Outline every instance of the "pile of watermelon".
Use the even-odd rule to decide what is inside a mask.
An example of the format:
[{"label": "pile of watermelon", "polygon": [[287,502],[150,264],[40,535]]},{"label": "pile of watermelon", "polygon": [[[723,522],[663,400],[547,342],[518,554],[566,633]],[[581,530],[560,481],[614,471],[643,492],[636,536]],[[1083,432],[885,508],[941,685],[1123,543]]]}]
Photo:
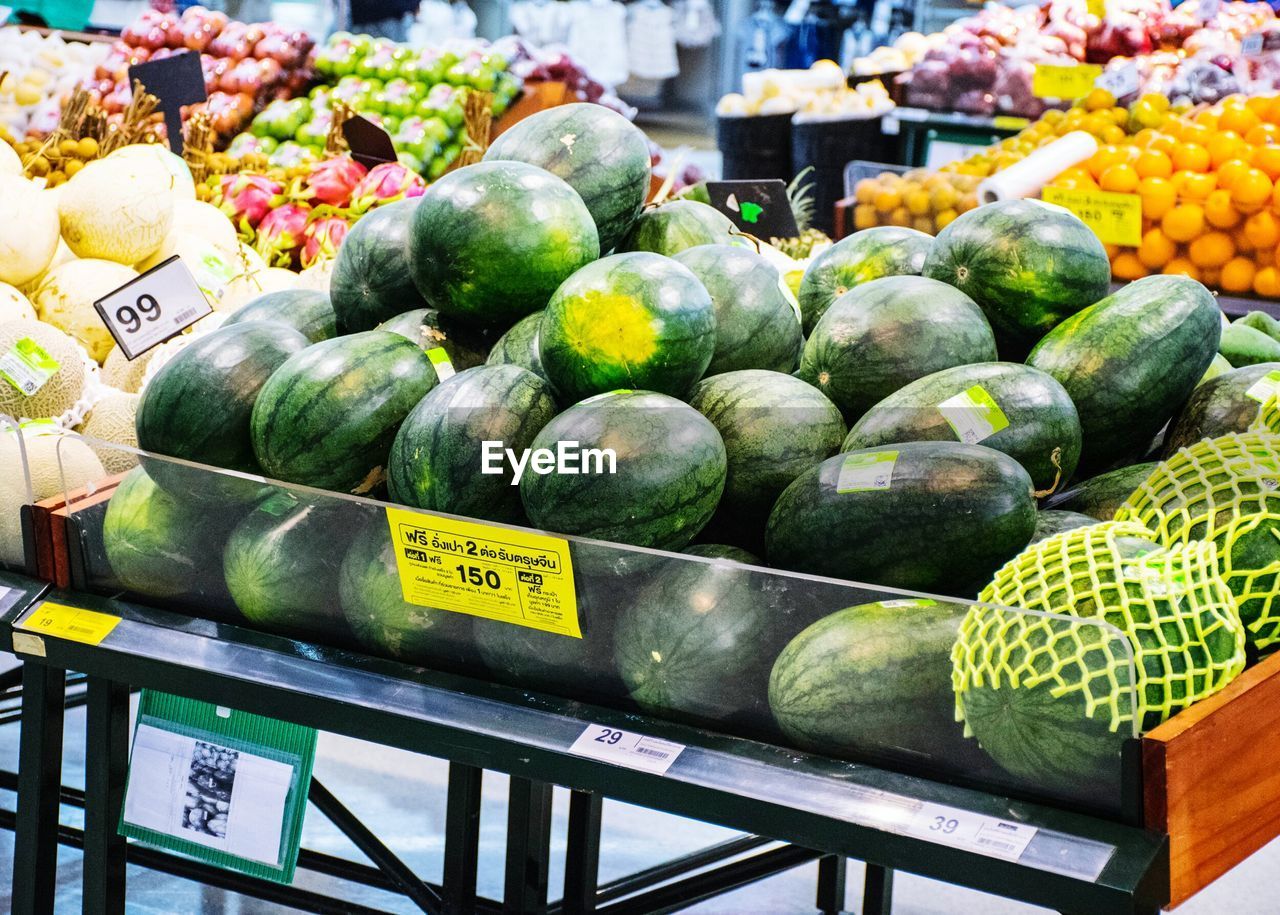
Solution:
[{"label": "pile of watermelon", "polygon": [[[1139,645],[1158,665],[1218,671],[1215,687],[1280,641],[1280,505],[1257,485],[1198,505],[1195,525],[1175,525],[1179,502],[1149,481],[1201,440],[1248,433],[1251,466],[1272,477],[1276,428],[1251,429],[1280,391],[1280,361],[1230,368],[1221,356],[1224,319],[1201,284],[1176,275],[1145,278],[1111,294],[1106,250],[1072,213],[1034,200],[999,203],[965,213],[934,239],[904,228],[871,228],[833,245],[808,265],[796,295],[783,278],[792,264],[708,206],[688,199],[648,206],[648,144],[629,122],[599,105],[570,105],[530,117],[505,134],[480,163],[449,173],[418,197],[380,207],[354,226],[339,248],[328,295],[289,291],[255,302],[165,364],[143,391],[136,428],[141,449],[234,472],[200,484],[185,464],[146,460],[110,500],[102,537],[118,581],[142,595],[231,605],[256,626],[421,663],[445,666],[738,730],[841,756],[929,760],[962,772],[990,771],[1054,787],[1055,754],[1094,706],[1048,701],[1032,682],[975,676],[956,659],[1057,650],[971,623],[977,596],[1038,610],[1116,624],[1120,606],[1026,553],[1068,541],[1122,511],[1148,530],[1142,555],[1212,540],[1227,635]],[[577,640],[407,603],[378,501],[588,538],[571,541],[584,639]],[[481,475],[486,440],[513,449],[612,449],[616,473]],[[1086,652],[1072,668],[1121,688],[1114,670]],[[1204,473],[1238,474],[1230,460]],[[259,476],[301,486],[287,493]]]}]

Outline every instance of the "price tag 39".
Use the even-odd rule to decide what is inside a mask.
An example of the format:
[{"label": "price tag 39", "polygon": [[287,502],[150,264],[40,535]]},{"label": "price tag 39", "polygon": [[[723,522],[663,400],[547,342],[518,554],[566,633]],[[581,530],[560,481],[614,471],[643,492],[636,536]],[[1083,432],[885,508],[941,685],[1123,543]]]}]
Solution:
[{"label": "price tag 39", "polygon": [[615,728],[594,724],[588,726],[569,748],[572,754],[658,774],[664,774],[684,749],[684,745]]},{"label": "price tag 39", "polygon": [[196,281],[179,257],[175,255],[95,302],[94,307],[128,360],[132,360],[157,345],[177,335],[213,310]]},{"label": "price tag 39", "polygon": [[924,803],[908,825],[907,834],[932,842],[971,850],[989,856],[1017,862],[1037,832],[1036,827],[932,803]]}]

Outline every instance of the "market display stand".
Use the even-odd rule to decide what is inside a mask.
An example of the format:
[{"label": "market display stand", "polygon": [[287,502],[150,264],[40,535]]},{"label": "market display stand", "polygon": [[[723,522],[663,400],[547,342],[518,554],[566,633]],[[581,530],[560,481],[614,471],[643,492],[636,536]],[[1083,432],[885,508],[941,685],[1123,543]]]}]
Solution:
[{"label": "market display stand", "polygon": [[[43,634],[34,650],[28,633],[17,646],[25,665],[14,909],[20,915],[48,911],[55,887],[64,674],[71,669],[88,675],[84,896],[86,912],[122,912],[125,898],[124,859],[156,866],[166,854],[129,845],[116,834],[127,766],[128,694],[131,687],[161,690],[451,761],[443,885],[423,884],[370,834],[358,846],[400,879],[384,882],[409,894],[426,911],[496,911],[500,904],[474,896],[480,773],[486,768],[512,775],[505,892],[500,908],[506,912],[647,912],[687,905],[826,855],[823,910],[838,911],[843,893],[840,859],[867,860],[870,891],[863,912],[889,912],[892,870],[902,870],[1070,913],[1156,912],[1167,897],[1167,847],[1163,837],[1142,828],[681,726],[296,642],[122,602],[55,589],[48,599],[122,618],[101,644],[91,645]],[[602,796],[750,832],[731,849],[739,854],[776,840],[787,844],[691,877],[687,860],[657,869],[677,881],[657,887],[642,873],[621,889],[596,886],[600,800]],[[1016,861],[929,841],[903,826],[928,804],[941,805],[959,815],[998,818],[1036,827],[1037,833]],[[686,748],[663,775],[578,756],[569,749],[592,723],[681,743]],[[565,899],[547,903],[551,785],[572,789]],[[243,891],[278,899],[314,911],[335,911],[337,903],[236,875],[223,875]],[[0,650],[14,650],[14,627],[30,609],[31,601],[10,603],[0,619]],[[186,873],[219,885],[212,868],[185,861]],[[320,808],[332,819],[342,819],[342,806],[322,791]],[[725,858],[722,849],[705,852],[700,866]]]}]

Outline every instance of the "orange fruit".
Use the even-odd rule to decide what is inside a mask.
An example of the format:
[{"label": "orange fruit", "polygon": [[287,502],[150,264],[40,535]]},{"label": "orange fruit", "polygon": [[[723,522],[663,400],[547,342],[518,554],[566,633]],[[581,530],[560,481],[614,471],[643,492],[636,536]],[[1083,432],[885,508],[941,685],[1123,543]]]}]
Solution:
[{"label": "orange fruit", "polygon": [[900,207],[902,203],[902,195],[898,190],[889,188],[882,188],[875,196],[873,202],[876,209],[883,213],[888,214]]},{"label": "orange fruit", "polygon": [[1255,126],[1244,135],[1245,141],[1254,146],[1261,146],[1271,143],[1275,143],[1280,136],[1280,127],[1274,124],[1263,122]]},{"label": "orange fruit", "polygon": [[1254,251],[1257,247],[1249,238],[1243,225],[1234,230],[1231,234],[1235,248],[1238,254],[1243,254]]},{"label": "orange fruit", "polygon": [[1182,257],[1178,257],[1168,262],[1163,268],[1162,273],[1168,275],[1182,275],[1196,280],[1200,280],[1200,272],[1198,267],[1189,260]]},{"label": "orange fruit", "polygon": [[1218,189],[1211,192],[1206,199],[1204,205],[1205,220],[1212,226],[1222,229],[1232,228],[1238,224],[1242,217],[1233,205],[1230,192],[1222,189]]},{"label": "orange fruit", "polygon": [[1191,242],[1188,248],[1188,258],[1197,266],[1201,268],[1217,268],[1227,263],[1236,254],[1234,243],[1230,235],[1223,232],[1214,231],[1202,235]]},{"label": "orange fruit", "polygon": [[1111,144],[1101,146],[1086,162],[1085,166],[1094,178],[1098,178],[1106,170],[1112,166],[1127,163],[1128,155],[1124,148]]},{"label": "orange fruit", "polygon": [[929,216],[920,215],[913,218],[911,227],[921,232],[932,236],[936,231],[933,218]]},{"label": "orange fruit", "polygon": [[1167,178],[1173,173],[1173,165],[1171,159],[1163,152],[1149,149],[1140,154],[1134,165],[1138,175],[1143,178],[1154,177]]},{"label": "orange fruit", "polygon": [[860,230],[877,226],[879,223],[879,212],[875,206],[867,204],[857,204],[854,210],[854,225],[856,229]]},{"label": "orange fruit", "polygon": [[1221,268],[1205,268],[1200,270],[1200,282],[1206,286],[1212,288],[1219,288],[1221,272]]},{"label": "orange fruit", "polygon": [[1180,197],[1185,199],[1198,201],[1205,200],[1217,185],[1216,174],[1202,174],[1194,172],[1179,172],[1174,175],[1175,187]]},{"label": "orange fruit", "polygon": [[1138,191],[1142,199],[1143,217],[1150,219],[1158,219],[1171,209],[1176,201],[1176,190],[1171,181],[1163,178],[1142,178]]},{"label": "orange fruit", "polygon": [[1192,203],[1181,203],[1165,214],[1161,220],[1161,228],[1166,236],[1176,242],[1188,242],[1202,234],[1205,227],[1205,215],[1203,210],[1199,205]]},{"label": "orange fruit", "polygon": [[1127,251],[1118,254],[1112,262],[1112,271],[1115,278],[1126,281],[1130,281],[1142,278],[1149,275],[1149,271],[1133,252]]},{"label": "orange fruit", "polygon": [[1126,164],[1117,164],[1109,167],[1102,172],[1098,180],[1099,187],[1105,191],[1121,193],[1131,193],[1137,190],[1139,183],[1139,174],[1133,165]]},{"label": "orange fruit", "polygon": [[1254,274],[1253,289],[1255,293],[1261,296],[1274,298],[1280,295],[1280,274],[1275,266],[1267,266],[1260,269]]},{"label": "orange fruit", "polygon": [[922,188],[913,188],[904,195],[904,203],[908,211],[914,216],[922,216],[930,212],[930,193]]},{"label": "orange fruit", "polygon": [[858,204],[872,204],[879,189],[879,184],[873,179],[869,178],[865,178],[857,182],[855,189],[855,199]]},{"label": "orange fruit", "polygon": [[1252,288],[1255,274],[1257,269],[1254,262],[1248,258],[1236,256],[1221,268],[1219,280],[1219,286],[1224,291],[1234,293],[1249,292]]},{"label": "orange fruit", "polygon": [[936,215],[934,220],[937,231],[940,231],[956,219],[958,214],[954,208],[940,210]]},{"label": "orange fruit", "polygon": [[1219,127],[1218,119],[1218,115],[1211,110],[1204,110],[1197,113],[1193,120],[1195,125],[1201,126],[1211,132],[1217,131]]},{"label": "orange fruit", "polygon": [[1274,181],[1280,176],[1280,144],[1271,143],[1267,145],[1261,145],[1254,149],[1251,159],[1251,164],[1262,171]]},{"label": "orange fruit", "polygon": [[1177,250],[1177,245],[1159,228],[1152,228],[1143,235],[1141,243],[1136,252],[1136,257],[1141,264],[1148,268],[1159,269],[1175,257]]},{"label": "orange fruit", "polygon": [[1206,147],[1214,132],[1204,125],[1192,122],[1184,122],[1181,127],[1180,138],[1184,144],[1194,144],[1202,147]]},{"label": "orange fruit", "polygon": [[1086,110],[1091,112],[1109,109],[1115,105],[1116,99],[1112,93],[1103,88],[1095,87],[1087,94],[1083,100],[1083,106]]},{"label": "orange fruit", "polygon": [[1231,189],[1232,199],[1238,209],[1245,213],[1256,212],[1271,199],[1273,188],[1272,180],[1258,168],[1247,168],[1233,183]]},{"label": "orange fruit", "polygon": [[1212,164],[1215,168],[1227,161],[1237,158],[1245,158],[1248,153],[1248,146],[1239,135],[1232,131],[1225,131],[1214,134],[1207,143],[1207,149],[1210,155]]},{"label": "orange fruit", "polygon": [[1207,172],[1212,162],[1210,154],[1204,146],[1193,142],[1186,142],[1175,147],[1171,155],[1172,163],[1175,169],[1180,171]]},{"label": "orange fruit", "polygon": [[1259,115],[1245,105],[1224,105],[1218,120],[1218,126],[1221,131],[1233,132],[1242,137],[1255,127],[1259,126],[1261,122]]},{"label": "orange fruit", "polygon": [[887,223],[891,225],[902,227],[911,227],[912,223],[912,218],[909,211],[903,206],[899,206],[889,213]]},{"label": "orange fruit", "polygon": [[1275,261],[1275,250],[1271,249],[1263,249],[1254,252],[1254,259],[1259,268],[1274,265]]},{"label": "orange fruit", "polygon": [[1268,248],[1273,247],[1280,242],[1280,222],[1270,210],[1262,210],[1250,216],[1245,222],[1243,231],[1250,244],[1255,248]]},{"label": "orange fruit", "polygon": [[1234,158],[1223,163],[1215,169],[1218,187],[1228,189],[1232,187],[1236,180],[1252,167],[1244,159]]}]

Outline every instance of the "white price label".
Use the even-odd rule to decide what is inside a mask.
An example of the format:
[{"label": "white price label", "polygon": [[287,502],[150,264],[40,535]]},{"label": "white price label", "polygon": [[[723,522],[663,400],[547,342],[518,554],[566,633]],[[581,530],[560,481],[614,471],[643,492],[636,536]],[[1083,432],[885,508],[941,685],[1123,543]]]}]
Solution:
[{"label": "white price label", "polygon": [[1130,63],[1123,66],[1105,71],[1094,84],[1099,88],[1106,90],[1116,99],[1137,93],[1140,87],[1140,80],[1137,65]]},{"label": "white price label", "polygon": [[684,745],[615,728],[594,724],[590,724],[568,749],[573,754],[659,774],[664,774],[684,749]]},{"label": "white price label", "polygon": [[1221,0],[1199,0],[1198,7],[1198,18],[1203,22],[1207,22],[1217,17],[1221,8]]},{"label": "white price label", "polygon": [[176,255],[95,302],[95,308],[128,360],[132,360],[153,347],[173,337],[198,320],[213,312],[212,307],[189,270]]},{"label": "white price label", "polygon": [[1248,57],[1256,56],[1262,52],[1264,47],[1264,35],[1260,32],[1256,32],[1245,35],[1241,41],[1241,52],[1243,56]]},{"label": "white price label", "polygon": [[900,130],[900,122],[898,118],[892,115],[886,115],[882,118],[881,125],[881,130],[883,135],[890,136],[895,136],[899,134]]},{"label": "white price label", "polygon": [[1017,862],[1037,832],[1036,827],[932,803],[924,803],[911,820],[907,830],[907,834],[932,842],[975,851],[985,855]]},{"label": "white price label", "polygon": [[1245,391],[1246,396],[1264,405],[1272,396],[1280,395],[1280,370],[1270,372]]}]

